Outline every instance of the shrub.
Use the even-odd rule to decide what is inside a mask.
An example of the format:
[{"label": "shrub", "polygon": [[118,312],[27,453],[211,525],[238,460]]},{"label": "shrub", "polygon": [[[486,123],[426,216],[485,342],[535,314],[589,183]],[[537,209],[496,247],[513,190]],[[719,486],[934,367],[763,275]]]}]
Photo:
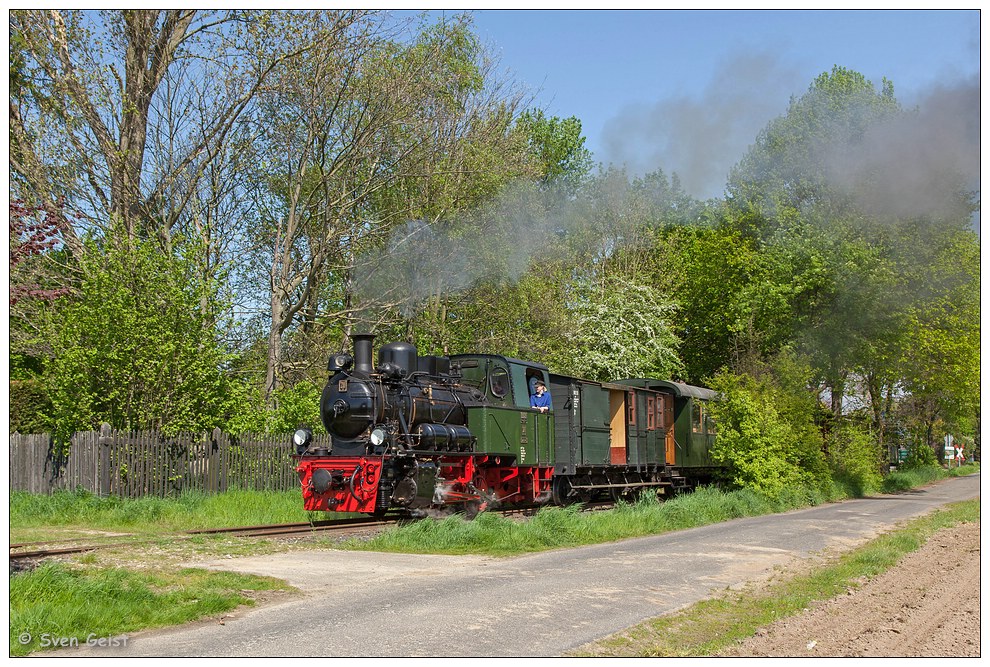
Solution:
[{"label": "shrub", "polygon": [[916,444],[908,447],[908,454],[902,466],[905,469],[913,469],[931,467],[939,467],[939,463],[936,455],[933,449],[924,444]]},{"label": "shrub", "polygon": [[853,496],[862,496],[879,489],[882,479],[879,464],[881,457],[881,447],[867,431],[856,425],[844,424],[834,429],[829,438],[829,456],[835,478],[845,485]]},{"label": "shrub", "polygon": [[718,426],[718,434],[712,450],[712,460],[728,467],[727,478],[734,487],[751,489],[771,497],[779,496],[786,487],[800,485],[808,478],[799,465],[800,455],[793,445],[797,438],[791,426],[781,418],[770,395],[761,391],[755,380],[747,376],[721,373],[712,384],[722,397],[711,406],[712,415]]},{"label": "shrub", "polygon": [[324,432],[319,412],[321,389],[317,384],[309,380],[304,380],[292,385],[279,388],[273,393],[273,406],[267,407],[259,389],[253,390],[244,389],[237,403],[238,409],[228,421],[228,429],[233,433],[290,433],[302,426],[307,426],[317,433]]}]

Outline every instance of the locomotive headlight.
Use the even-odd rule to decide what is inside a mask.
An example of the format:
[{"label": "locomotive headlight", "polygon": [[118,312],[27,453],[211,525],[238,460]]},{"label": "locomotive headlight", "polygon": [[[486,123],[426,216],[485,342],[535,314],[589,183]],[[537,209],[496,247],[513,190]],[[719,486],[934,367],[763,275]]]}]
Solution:
[{"label": "locomotive headlight", "polygon": [[375,428],[372,432],[370,436],[370,440],[372,444],[377,447],[384,443],[386,439],[387,435],[386,431],[381,428]]},{"label": "locomotive headlight", "polygon": [[297,454],[301,455],[307,451],[312,440],[312,432],[306,428],[298,429],[293,435],[293,441],[296,448]]}]

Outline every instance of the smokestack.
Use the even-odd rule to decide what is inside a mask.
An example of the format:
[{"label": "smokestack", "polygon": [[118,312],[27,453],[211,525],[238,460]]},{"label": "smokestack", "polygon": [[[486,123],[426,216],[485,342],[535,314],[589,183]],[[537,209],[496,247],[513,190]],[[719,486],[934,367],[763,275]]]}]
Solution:
[{"label": "smokestack", "polygon": [[355,359],[354,372],[369,375],[373,372],[372,357],[372,344],[376,334],[365,333],[367,334],[354,334],[351,336],[354,347],[354,357]]}]

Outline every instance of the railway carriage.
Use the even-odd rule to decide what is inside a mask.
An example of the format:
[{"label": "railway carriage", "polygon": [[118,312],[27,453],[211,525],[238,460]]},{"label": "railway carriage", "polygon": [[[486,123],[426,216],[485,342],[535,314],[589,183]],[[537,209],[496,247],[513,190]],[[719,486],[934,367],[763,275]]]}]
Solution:
[{"label": "railway carriage", "polygon": [[[377,364],[372,364],[372,334],[353,335],[354,354],[334,354],[327,365],[330,377],[321,397],[321,419],[332,439],[330,450],[313,447],[307,429],[295,434],[297,468],[307,510],[380,513],[393,509],[452,507],[474,512],[487,507],[587,501],[603,496],[618,498],[654,488],[658,493],[676,493],[712,470],[708,449],[714,433],[704,405],[715,397],[711,390],[648,378],[605,383],[550,373],[546,365],[492,354],[463,354],[447,357],[419,356],[415,347],[398,341],[380,347]],[[545,414],[530,408],[530,398],[537,380],[549,387],[553,408]]]}]

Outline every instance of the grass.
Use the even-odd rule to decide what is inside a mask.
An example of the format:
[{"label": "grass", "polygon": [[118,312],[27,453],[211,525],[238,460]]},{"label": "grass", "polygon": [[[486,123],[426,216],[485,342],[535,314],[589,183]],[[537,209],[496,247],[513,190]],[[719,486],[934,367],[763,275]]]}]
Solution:
[{"label": "grass", "polygon": [[953,477],[963,476],[980,472],[980,466],[969,464],[956,468],[944,469],[940,467],[923,467],[894,471],[884,478],[881,488],[882,493],[894,493],[904,491],[922,486],[938,480]]},{"label": "grass", "polygon": [[940,529],[965,522],[980,522],[980,500],[976,499],[951,505],[939,511],[912,521],[903,528],[883,535],[840,557],[830,564],[815,569],[813,573],[778,581],[759,591],[728,592],[717,598],[703,601],[679,612],[646,622],[574,652],[575,656],[697,657],[714,655],[737,642],[751,636],[759,629],[782,618],[799,613],[815,602],[830,599],[893,567],[905,555],[920,548],[930,536]]},{"label": "grass", "polygon": [[196,569],[166,571],[138,572],[121,568],[96,568],[83,565],[71,566],[64,563],[46,563],[34,570],[10,576],[10,656],[21,656],[46,648],[70,645],[83,646],[88,642],[139,630],[178,624],[228,611],[240,605],[254,603],[245,592],[267,590],[290,590],[285,583],[275,579],[225,572],[212,572]]},{"label": "grass", "polygon": [[[86,492],[61,492],[48,496],[14,492],[10,493],[10,532],[12,541],[51,537],[56,531],[89,533],[95,531],[132,532],[144,537],[156,536],[162,549],[137,558],[138,570],[122,568],[94,554],[80,556],[76,564],[52,563],[10,577],[10,655],[23,655],[42,648],[43,638],[63,638],[84,646],[88,637],[107,637],[142,629],[178,624],[252,603],[243,591],[287,588],[282,582],[244,575],[162,567],[184,549],[208,553],[251,553],[283,547],[263,546],[223,536],[196,536],[177,545],[164,533],[201,528],[307,521],[325,515],[303,511],[300,492],[231,491],[213,496],[189,492],[175,498],[105,499]],[[522,524],[488,512],[469,523],[457,515],[440,521],[430,519],[394,529],[366,541],[350,540],[342,545],[354,549],[426,553],[509,555],[612,541],[679,530],[744,517],[781,512],[840,499],[844,492],[839,487],[820,492],[790,490],[773,499],[746,490],[729,492],[706,488],[662,502],[649,496],[604,512],[580,513],[578,507],[546,508]],[[739,615],[738,628],[688,623],[688,635],[736,637],[791,609],[803,608],[806,594],[783,591]],[[954,474],[976,473],[979,467],[965,467],[951,471],[901,471],[888,478],[890,492],[911,488]],[[868,557],[883,566],[892,556],[879,550]],[[717,605],[732,607],[732,601],[716,600],[707,615],[718,616]],[[831,588],[822,582],[814,595],[826,595]],[[149,558],[153,559],[157,570],[146,571]],[[32,636],[26,644],[19,641],[23,632]],[[903,547],[894,546],[890,554],[902,553]],[[652,638],[651,630],[634,630]]]},{"label": "grass", "polygon": [[769,498],[748,490],[728,492],[709,487],[662,502],[649,494],[632,503],[619,503],[613,510],[584,513],[576,506],[542,508],[530,521],[518,522],[493,513],[483,513],[472,521],[464,521],[458,514],[442,520],[429,519],[390,529],[368,540],[353,539],[341,545],[350,549],[415,553],[476,554],[503,556],[614,541],[627,538],[658,534],[743,517],[775,513],[828,501],[824,494],[801,491],[789,491],[776,498]]},{"label": "grass", "polygon": [[[472,521],[465,521],[459,514],[442,519],[428,519],[390,529],[370,539],[354,539],[343,542],[340,547],[358,550],[442,554],[472,554],[503,556],[609,542],[628,538],[653,535],[745,517],[772,514],[839,500],[850,497],[850,491],[837,482],[829,490],[788,489],[773,499],[750,490],[724,491],[711,487],[663,501],[646,493],[638,502],[618,504],[613,510],[583,514],[578,506],[542,508],[531,520],[522,523],[491,513],[483,513]],[[883,492],[899,492],[951,476],[970,474],[979,471],[979,466],[965,466],[951,471],[935,468],[895,472],[884,480]]]},{"label": "grass", "polygon": [[78,529],[159,534],[170,531],[309,521],[311,517],[323,518],[322,514],[304,511],[301,490],[283,491],[232,490],[221,494],[209,495],[198,492],[186,492],[174,498],[145,497],[136,499],[113,497],[100,497],[86,491],[64,492],[44,495],[10,492],[10,528],[12,532],[45,530],[56,527],[65,530]]}]

